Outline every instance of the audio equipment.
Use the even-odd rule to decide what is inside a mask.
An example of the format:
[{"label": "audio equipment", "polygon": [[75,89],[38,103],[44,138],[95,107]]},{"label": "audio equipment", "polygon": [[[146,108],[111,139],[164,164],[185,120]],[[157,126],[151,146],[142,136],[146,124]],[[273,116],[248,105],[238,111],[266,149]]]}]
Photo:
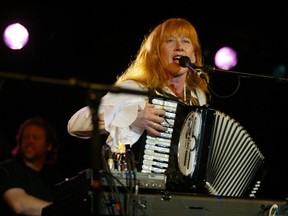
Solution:
[{"label": "audio equipment", "polygon": [[[117,187],[127,187],[129,186],[128,181],[132,179],[132,186],[135,187],[136,185],[143,189],[157,189],[157,190],[166,188],[166,175],[164,174],[144,173],[138,172],[134,173],[132,172],[131,174],[126,170],[121,171],[113,170],[112,169],[111,173],[116,181],[115,182]],[[105,175],[103,174],[101,178],[102,185],[105,186],[109,186]],[[133,181],[134,177],[136,177],[135,180],[137,181]]]},{"label": "audio equipment", "polygon": [[[228,197],[221,197],[210,195],[185,194],[175,193],[163,193],[153,194],[140,194],[136,197],[134,197],[134,205],[125,208],[130,211],[126,214],[149,216],[160,215],[171,216],[178,215],[217,216],[224,216],[228,215],[239,216],[269,216],[273,215],[284,216],[288,216],[288,205],[287,200],[260,199],[250,198]],[[125,215],[125,211],[123,214],[118,213],[115,209],[115,203],[104,197],[110,197],[106,194],[103,194],[103,199],[100,210],[100,215]],[[119,206],[125,205],[125,200],[127,200],[130,195],[121,192]]]}]

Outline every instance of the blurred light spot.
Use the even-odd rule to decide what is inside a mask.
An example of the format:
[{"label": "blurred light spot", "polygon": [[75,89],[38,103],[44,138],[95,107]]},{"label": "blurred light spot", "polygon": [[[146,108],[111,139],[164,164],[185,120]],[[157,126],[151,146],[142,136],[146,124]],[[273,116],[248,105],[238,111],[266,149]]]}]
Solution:
[{"label": "blurred light spot", "polygon": [[273,70],[273,76],[278,77],[276,78],[280,78],[285,77],[287,73],[287,69],[285,65],[284,64],[280,64],[276,66]]},{"label": "blurred light spot", "polygon": [[8,26],[5,30],[3,34],[3,38],[5,45],[11,49],[16,50],[22,49],[27,43],[29,38],[29,34],[26,28],[22,25],[18,23],[16,23]]},{"label": "blurred light spot", "polygon": [[238,59],[237,60],[237,55],[236,51],[229,47],[224,47],[220,49],[219,49],[216,54],[214,59],[215,63],[215,65],[219,68],[226,70],[228,70],[236,66]]}]

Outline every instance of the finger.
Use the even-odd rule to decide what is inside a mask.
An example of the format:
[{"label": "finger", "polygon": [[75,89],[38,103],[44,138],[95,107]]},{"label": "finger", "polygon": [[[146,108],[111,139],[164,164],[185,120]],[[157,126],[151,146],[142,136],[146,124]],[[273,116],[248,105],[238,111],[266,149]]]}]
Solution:
[{"label": "finger", "polygon": [[158,137],[162,134],[160,132],[152,127],[150,127],[147,131],[148,135],[155,137]]},{"label": "finger", "polygon": [[167,128],[158,123],[154,122],[153,124],[153,128],[158,131],[166,131],[167,129]]},{"label": "finger", "polygon": [[165,110],[157,108],[154,109],[154,114],[160,116],[165,116],[165,112],[166,114]]}]

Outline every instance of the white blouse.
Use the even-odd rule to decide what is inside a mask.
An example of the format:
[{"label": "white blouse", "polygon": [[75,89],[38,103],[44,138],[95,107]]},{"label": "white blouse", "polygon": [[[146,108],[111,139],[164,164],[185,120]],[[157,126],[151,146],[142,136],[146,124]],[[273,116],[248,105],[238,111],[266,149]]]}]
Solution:
[{"label": "white blouse", "polygon": [[[123,93],[113,93],[109,92],[101,98],[101,100],[98,111],[98,121],[100,133],[108,132],[108,137],[106,142],[110,147],[112,152],[117,152],[119,145],[123,144],[132,146],[140,137],[145,130],[130,126],[135,120],[139,110],[143,110],[148,99],[148,94],[146,95]],[[93,134],[93,129],[92,118],[89,106],[85,106],[79,110],[72,116],[68,122],[67,127],[68,132],[70,135],[85,139],[91,138]],[[129,89],[139,91],[147,91],[147,89],[143,87],[136,82],[128,79],[117,86],[124,89]],[[201,106],[206,104],[206,95],[200,89],[195,96],[195,93],[191,92],[191,96],[198,98],[200,105]]]}]

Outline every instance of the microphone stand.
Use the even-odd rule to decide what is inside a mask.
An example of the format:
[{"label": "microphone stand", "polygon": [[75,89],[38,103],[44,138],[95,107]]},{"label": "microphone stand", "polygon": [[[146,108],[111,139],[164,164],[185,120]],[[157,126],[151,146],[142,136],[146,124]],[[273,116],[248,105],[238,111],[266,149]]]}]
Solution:
[{"label": "microphone stand", "polygon": [[[92,117],[93,129],[93,134],[91,144],[91,151],[90,160],[92,172],[94,179],[93,184],[96,183],[95,189],[98,190],[100,189],[100,177],[99,173],[103,166],[101,158],[101,150],[102,148],[99,137],[98,118],[98,109],[101,102],[101,96],[103,92],[124,93],[129,94],[144,95],[148,95],[148,91],[142,91],[122,88],[111,85],[105,85],[87,82],[73,78],[65,80],[61,79],[33,76],[22,74],[3,72],[0,71],[0,78],[26,81],[44,83],[49,84],[66,86],[71,87],[79,87],[89,89],[89,106],[91,113]],[[96,216],[99,212],[100,194],[98,193],[94,194],[92,191],[91,200],[91,215]]]},{"label": "microphone stand", "polygon": [[211,74],[216,72],[223,73],[228,73],[237,75],[241,77],[254,77],[267,78],[282,81],[287,81],[287,79],[285,78],[278,77],[266,75],[258,74],[247,73],[234,71],[229,70],[217,69],[213,66],[210,65],[198,66],[191,62],[190,58],[187,56],[181,56],[179,59],[179,63],[181,67],[186,67],[200,77],[204,79],[205,79],[205,75],[204,77],[203,72],[209,73]]},{"label": "microphone stand", "polygon": [[205,72],[210,73],[225,73],[238,75],[238,76],[247,78],[254,77],[262,78],[271,79],[279,81],[288,81],[288,79],[286,78],[272,76],[270,75],[256,74],[241,72],[229,70],[217,69],[215,67],[207,65],[205,65],[202,67],[196,66],[196,65],[192,67],[197,70],[198,69]]}]

